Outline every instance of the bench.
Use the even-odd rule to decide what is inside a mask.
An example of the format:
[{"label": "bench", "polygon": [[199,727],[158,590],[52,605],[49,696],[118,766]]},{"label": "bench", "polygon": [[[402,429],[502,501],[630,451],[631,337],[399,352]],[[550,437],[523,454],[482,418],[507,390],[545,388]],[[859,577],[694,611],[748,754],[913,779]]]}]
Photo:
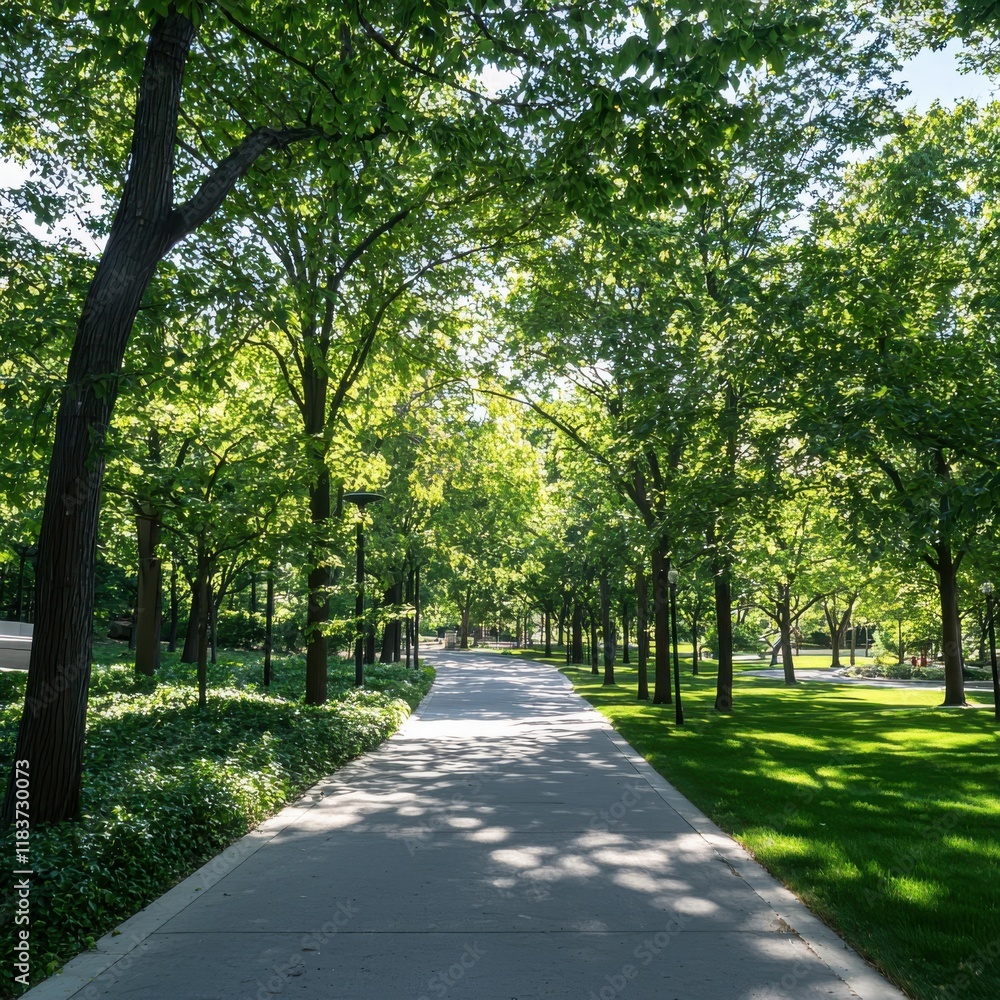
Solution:
[{"label": "bench", "polygon": [[0,621],[0,668],[28,669],[33,629],[33,624],[21,622]]}]

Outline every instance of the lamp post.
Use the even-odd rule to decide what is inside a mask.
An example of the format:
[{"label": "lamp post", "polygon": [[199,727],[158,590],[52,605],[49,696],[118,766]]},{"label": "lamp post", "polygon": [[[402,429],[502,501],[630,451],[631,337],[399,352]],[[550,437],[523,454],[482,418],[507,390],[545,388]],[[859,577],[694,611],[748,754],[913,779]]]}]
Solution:
[{"label": "lamp post", "polygon": [[675,568],[671,568],[667,573],[670,590],[670,608],[673,656],[674,681],[676,700],[675,719],[676,725],[680,726],[684,724],[681,700],[678,643],[677,616],[676,604],[677,584],[680,575]]},{"label": "lamp post", "polygon": [[995,719],[1000,722],[1000,676],[998,670],[993,603],[993,587],[990,582],[986,582],[981,585],[980,589],[986,598],[987,612],[987,625],[990,648],[991,665],[994,695],[994,705]]},{"label": "lamp post", "polygon": [[363,491],[356,491],[343,494],[343,500],[356,505],[359,510],[356,547],[357,555],[356,583],[357,587],[356,604],[356,619],[355,666],[356,670],[355,685],[360,688],[364,682],[364,633],[363,629],[364,613],[364,528],[363,519],[365,506],[381,501],[384,497],[380,494]]}]

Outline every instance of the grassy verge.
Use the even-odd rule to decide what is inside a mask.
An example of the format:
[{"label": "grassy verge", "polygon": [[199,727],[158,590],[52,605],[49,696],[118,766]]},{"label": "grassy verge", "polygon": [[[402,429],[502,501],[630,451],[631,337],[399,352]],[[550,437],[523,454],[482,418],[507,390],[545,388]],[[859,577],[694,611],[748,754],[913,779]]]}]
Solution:
[{"label": "grassy verge", "polygon": [[[81,822],[50,825],[32,832],[30,843],[30,918],[31,982],[43,978],[255,826],[342,763],[375,746],[392,734],[429,689],[434,670],[387,666],[368,667],[365,689],[354,689],[354,664],[330,666],[330,703],[319,708],[301,703],[304,663],[296,656],[275,660],[276,679],[268,691],[257,685],[262,673],[258,655],[222,653],[220,665],[210,668],[209,703],[199,710],[194,668],[168,656],[156,685],[135,678],[132,668],[118,660],[120,646],[98,650],[91,684]],[[0,794],[8,776],[24,692],[25,674],[0,673]],[[13,960],[13,891],[8,880],[0,907],[0,950],[9,969]],[[15,858],[13,830],[0,835],[5,869]],[[0,996],[9,997],[25,989],[4,975]]]},{"label": "grassy verge", "polygon": [[[737,675],[733,716],[714,712],[715,663],[704,663],[702,677],[681,676],[686,726],[675,729],[673,706],[637,702],[635,670],[616,667],[616,687],[602,687],[602,677],[552,658],[578,689],[653,766],[803,899],[809,907],[917,1000],[994,1000],[1000,992],[1000,732],[990,709],[940,709],[941,692],[815,683],[786,688],[782,683]],[[990,695],[970,691],[969,700],[992,700]]]}]

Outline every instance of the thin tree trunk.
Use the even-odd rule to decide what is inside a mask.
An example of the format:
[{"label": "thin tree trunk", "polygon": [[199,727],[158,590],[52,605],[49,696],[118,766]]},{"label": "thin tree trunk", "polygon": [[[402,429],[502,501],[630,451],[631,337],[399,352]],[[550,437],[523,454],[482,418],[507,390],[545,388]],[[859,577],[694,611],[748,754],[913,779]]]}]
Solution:
[{"label": "thin tree trunk", "polygon": [[699,676],[699,615],[692,614],[691,624],[692,644],[693,653],[692,656],[692,676]]},{"label": "thin tree trunk", "polygon": [[966,704],[962,663],[961,627],[958,598],[957,570],[960,559],[956,560],[948,544],[935,545],[942,627],[942,651],[944,659],[945,681],[945,696],[943,704],[947,706],[958,706]]},{"label": "thin tree trunk", "polygon": [[714,581],[715,619],[718,648],[716,655],[718,661],[717,684],[715,707],[717,711],[727,713],[733,711],[733,659],[732,636],[732,595],[728,566],[716,563]]},{"label": "thin tree trunk", "polygon": [[176,652],[179,626],[179,605],[177,583],[177,568],[174,561],[171,566],[170,605],[169,626],[167,644],[168,652]]},{"label": "thin tree trunk", "polygon": [[649,700],[648,682],[648,656],[649,652],[647,614],[648,608],[648,593],[647,580],[644,567],[641,563],[636,571],[635,580],[636,606],[636,625],[638,692],[637,696],[638,700]]},{"label": "thin tree trunk", "polygon": [[471,608],[471,595],[466,595],[461,611],[460,636],[460,641],[459,648],[464,649],[469,649],[469,643],[470,620]]},{"label": "thin tree trunk", "polygon": [[779,588],[778,612],[780,636],[779,640],[780,644],[785,685],[792,685],[796,683],[791,636],[790,584],[782,584]]},{"label": "thin tree trunk", "polygon": [[583,608],[579,601],[574,600],[572,613],[570,642],[571,650],[569,663],[584,664],[583,640],[584,622]]},{"label": "thin tree trunk", "polygon": [[137,610],[135,629],[135,669],[139,674],[153,676],[160,664],[160,642],[161,624],[159,611],[161,607],[159,599],[160,589],[161,561],[157,554],[161,532],[160,513],[151,510],[140,514],[136,518],[137,531],[138,563]]},{"label": "thin tree trunk", "polygon": [[197,575],[191,589],[191,607],[186,630],[184,647],[182,651],[181,662],[190,664],[197,662],[198,650],[198,629],[199,631]]},{"label": "thin tree trunk", "polygon": [[653,704],[673,704],[671,676],[670,645],[669,588],[668,572],[670,564],[666,546],[661,540],[654,548],[652,558],[652,572],[654,591],[654,685]]},{"label": "thin tree trunk", "polygon": [[207,682],[209,619],[211,599],[209,577],[209,568],[206,560],[200,556],[198,563],[198,572],[196,585],[198,632],[197,674],[199,693],[199,706],[205,707],[207,703]]},{"label": "thin tree trunk", "polygon": [[274,597],[274,568],[273,563],[268,568],[266,588],[265,610],[264,661],[264,672],[263,681],[265,688],[271,685],[273,633]]},{"label": "thin tree trunk", "polygon": [[622,660],[623,664],[630,664],[630,646],[629,641],[630,637],[629,626],[629,613],[627,600],[623,600],[621,607],[622,633],[622,649],[623,647]]},{"label": "thin tree trunk", "polygon": [[591,608],[589,615],[590,652],[591,674],[599,674],[599,650],[598,646],[599,642],[598,625],[597,617]]},{"label": "thin tree trunk", "polygon": [[209,584],[209,625],[211,664],[215,665],[218,661],[217,627],[218,607],[222,599],[220,595],[217,600],[213,594],[211,584]]},{"label": "thin tree trunk", "polygon": [[420,664],[419,655],[421,602],[420,585],[420,569],[419,565],[414,568],[414,668],[419,670]]},{"label": "thin tree trunk", "polygon": [[551,612],[547,609],[544,613],[545,654],[546,657],[552,657],[552,639],[551,616]]},{"label": "thin tree trunk", "polygon": [[610,586],[607,574],[605,573],[600,575],[600,595],[601,619],[604,647],[604,685],[615,685],[614,665],[616,652],[615,647],[615,638],[611,613]]},{"label": "thin tree trunk", "polygon": [[371,613],[365,625],[364,661],[366,665],[371,665],[375,663],[376,657],[376,629],[375,622],[377,617],[376,613],[381,605],[376,596],[372,596]]},{"label": "thin tree trunk", "polygon": [[[308,576],[308,597],[306,621],[306,655],[305,700],[307,704],[317,705],[326,704],[328,693],[328,644],[327,627],[330,613],[329,578],[326,550],[326,535],[331,512],[331,482],[324,455],[312,455],[316,478],[310,489],[309,504],[313,534],[312,563]],[[310,399],[311,409],[320,411],[319,415],[307,420],[307,435],[311,430],[317,435],[322,429],[322,422],[325,409],[325,386],[312,389],[313,394],[319,393],[319,400]],[[304,387],[310,380],[303,378]]]}]

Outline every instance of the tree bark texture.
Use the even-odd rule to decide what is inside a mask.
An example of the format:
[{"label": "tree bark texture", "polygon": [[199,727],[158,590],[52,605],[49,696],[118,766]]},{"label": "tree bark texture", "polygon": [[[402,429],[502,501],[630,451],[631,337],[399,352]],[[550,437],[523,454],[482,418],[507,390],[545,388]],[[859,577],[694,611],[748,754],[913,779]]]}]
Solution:
[{"label": "tree bark texture", "polygon": [[140,514],[136,517],[138,556],[138,588],[136,626],[136,647],[135,668],[138,673],[152,677],[160,664],[161,605],[160,601],[161,563],[157,553],[161,534],[160,513],[150,510]]},{"label": "tree bark texture", "polygon": [[330,478],[324,455],[314,456],[313,480],[309,497],[313,542],[311,557],[312,564],[308,576],[308,596],[306,630],[307,641],[306,656],[306,704],[319,705],[326,703],[328,692],[328,639],[326,630],[330,611],[329,588],[329,571],[326,561],[326,538],[331,509]]},{"label": "tree bark texture", "polygon": [[179,607],[177,583],[177,568],[175,562],[171,567],[169,624],[167,642],[167,652],[176,652],[179,627]]},{"label": "tree bark texture", "polygon": [[589,617],[590,647],[591,674],[599,674],[599,643],[598,622],[597,617],[591,609]]},{"label": "tree bark texture", "polygon": [[637,696],[638,700],[649,700],[648,677],[648,625],[647,621],[648,601],[648,590],[647,579],[644,566],[640,565],[637,570],[635,578],[636,608],[636,631],[638,690]]},{"label": "tree bark texture", "polygon": [[621,607],[622,635],[623,653],[622,658],[623,664],[630,664],[630,654],[629,609],[627,600],[623,600]]},{"label": "tree bark texture", "polygon": [[938,584],[942,626],[943,653],[945,677],[945,696],[943,704],[949,706],[958,706],[966,704],[962,663],[961,623],[960,619],[957,571],[959,559],[954,558],[951,547],[945,543],[940,543],[935,548],[937,563]]},{"label": "tree bark texture", "polygon": [[792,685],[796,683],[791,635],[792,627],[792,620],[790,602],[790,584],[781,584],[778,591],[777,612],[779,628],[779,639],[784,677],[786,685]]},{"label": "tree bark texture", "polygon": [[603,635],[604,651],[603,657],[604,665],[604,685],[615,685],[614,667],[616,646],[611,610],[610,586],[607,574],[601,574],[600,582],[601,622]]},{"label": "tree bark texture", "polygon": [[716,567],[714,579],[714,590],[716,629],[718,649],[716,653],[718,664],[716,697],[714,706],[717,711],[729,713],[733,710],[733,654],[732,623],[732,595],[729,575],[725,567]]},{"label": "tree bark texture", "polygon": [[273,563],[268,570],[266,587],[265,610],[265,618],[263,683],[265,687],[269,687],[272,679],[273,617],[274,613],[274,568]]},{"label": "tree bark texture", "polygon": [[584,613],[582,604],[578,601],[574,600],[573,604],[570,631],[570,663],[583,664],[584,660],[583,645]]},{"label": "tree bark texture", "polygon": [[653,704],[671,704],[673,700],[672,693],[670,651],[669,581],[667,575],[670,565],[666,546],[661,542],[655,546],[652,556],[652,567],[654,615],[654,685]]}]

